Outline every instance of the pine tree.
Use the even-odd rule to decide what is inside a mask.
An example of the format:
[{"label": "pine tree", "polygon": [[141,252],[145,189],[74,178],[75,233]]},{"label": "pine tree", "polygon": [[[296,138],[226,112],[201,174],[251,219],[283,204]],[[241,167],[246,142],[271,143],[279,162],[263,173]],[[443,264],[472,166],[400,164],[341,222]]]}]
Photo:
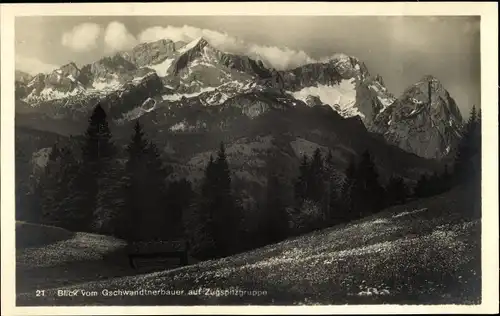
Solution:
[{"label": "pine tree", "polygon": [[[39,222],[41,214],[39,197],[38,192],[35,188],[38,187],[38,182],[33,173],[29,171],[30,157],[23,149],[16,145],[15,149],[15,216],[16,220],[21,220],[31,222]],[[16,144],[18,141],[16,138]]]},{"label": "pine tree", "polygon": [[211,155],[205,170],[204,178],[202,182],[200,194],[193,206],[190,209],[190,213],[187,225],[190,232],[190,240],[195,243],[194,247],[199,256],[215,258],[229,255],[236,250],[238,239],[239,225],[242,218],[232,193],[230,173],[224,146],[221,142],[221,144],[216,159]]},{"label": "pine tree", "polygon": [[392,176],[389,181],[386,191],[386,202],[390,205],[398,204],[401,203],[405,203],[408,196],[409,195],[407,186],[402,178],[397,176]]},{"label": "pine tree", "polygon": [[351,215],[355,218],[360,218],[381,210],[384,206],[384,199],[385,193],[383,188],[378,181],[378,174],[374,163],[369,152],[365,151],[356,167],[354,169],[351,165],[346,173],[348,179],[345,184],[349,186],[349,192],[347,192],[349,201],[349,208]]},{"label": "pine tree", "polygon": [[446,165],[445,164],[443,173],[441,174],[440,185],[440,192],[444,192],[449,190],[451,188],[452,182],[451,184],[452,179],[451,177],[451,173],[449,172],[448,165]]},{"label": "pine tree", "polygon": [[441,178],[437,172],[438,171],[434,171],[429,179],[428,184],[428,191],[430,196],[435,195],[440,193],[440,182]]},{"label": "pine tree", "polygon": [[426,174],[422,174],[416,185],[414,192],[416,197],[425,197],[429,195],[428,190],[429,192],[429,182],[428,178]]},{"label": "pine tree", "polygon": [[302,156],[301,163],[299,169],[299,176],[295,184],[295,197],[296,203],[300,204],[302,201],[306,199],[308,190],[309,167],[309,163],[307,155],[303,154]]},{"label": "pine tree", "polygon": [[323,212],[325,215],[325,220],[330,221],[331,217],[333,203],[335,199],[334,188],[334,172],[333,157],[332,152],[330,149],[324,163],[324,177],[323,177],[325,185],[323,200]]},{"label": "pine tree", "polygon": [[[478,117],[475,106],[473,106],[471,110],[469,118],[464,127],[461,140],[458,146],[457,155],[456,153],[454,169],[455,182],[461,183],[469,180],[474,177],[475,172],[474,169],[474,165],[478,165],[477,161],[480,161],[481,132],[480,117]],[[476,163],[472,160],[476,158]]]},{"label": "pine tree", "polygon": [[122,237],[123,229],[122,227],[123,223],[123,215],[125,211],[124,173],[124,169],[122,165],[118,163],[113,164],[109,164],[106,170],[101,177],[98,178],[98,185],[99,189],[96,198],[96,207],[93,218],[93,229],[102,234],[112,235]]},{"label": "pine tree", "polygon": [[75,185],[78,174],[78,163],[73,152],[71,151],[69,147],[64,147],[60,149],[59,166],[59,173],[57,174],[58,180],[56,199],[58,203],[57,215],[61,222],[60,226],[75,231],[79,230],[82,216],[78,211],[78,206],[75,202],[75,195],[77,194]]},{"label": "pine tree", "polygon": [[191,255],[196,258],[205,259],[216,257],[216,245],[213,233],[213,215],[215,206],[213,200],[216,190],[215,160],[211,154],[204,172],[204,177],[202,181],[200,193],[193,200],[185,215],[183,220],[187,236],[191,246]]},{"label": "pine tree", "polygon": [[321,202],[323,197],[324,189],[324,171],[323,160],[320,149],[318,147],[314,152],[308,173],[307,198],[315,202]]},{"label": "pine tree", "polygon": [[144,156],[148,145],[143,132],[139,121],[135,121],[134,132],[128,145],[126,150],[127,154],[127,160],[125,164],[125,181],[124,185],[125,195],[125,208],[122,217],[123,237],[132,240],[140,240],[143,235],[144,225],[143,200],[145,197],[145,185],[147,180],[146,167]]},{"label": "pine tree", "polygon": [[342,187],[342,175],[337,169],[334,164],[332,151],[330,150],[325,160],[324,165],[324,172],[325,192],[323,200],[325,217],[328,225],[331,225],[342,221],[343,213],[344,213],[341,195]]},{"label": "pine tree", "polygon": [[39,188],[40,192],[44,192],[41,199],[41,219],[42,223],[50,225],[57,225],[58,221],[55,212],[58,206],[57,198],[58,180],[58,173],[60,152],[57,142],[52,147],[43,173],[40,179]]},{"label": "pine tree", "polygon": [[212,232],[217,249],[218,256],[225,256],[229,254],[233,251],[236,242],[235,238],[238,232],[240,219],[231,190],[231,178],[224,145],[225,144],[221,143],[214,166],[215,184],[214,183],[215,190],[213,198],[212,221]]},{"label": "pine tree", "polygon": [[172,233],[176,236],[181,236],[184,234],[182,222],[184,217],[183,215],[187,210],[191,204],[195,196],[193,191],[191,182],[185,179],[180,179],[169,183],[166,196],[167,200],[168,210],[171,215],[172,229],[173,229]]},{"label": "pine tree", "polygon": [[352,159],[349,164],[345,172],[345,180],[342,187],[341,192],[341,197],[343,213],[338,216],[344,221],[349,221],[356,218],[354,213],[355,203],[355,195],[354,189],[356,186],[357,181],[356,177],[357,173],[357,168],[356,163],[354,159]]},{"label": "pine tree", "polygon": [[56,142],[52,147],[43,173],[38,183],[34,188],[33,197],[39,198],[42,215],[41,213],[41,219],[43,223],[60,227],[75,231],[79,229],[81,220],[75,200],[75,180],[78,174],[78,164],[71,150],[67,147],[60,147]]},{"label": "pine tree", "polygon": [[156,145],[151,142],[149,142],[146,153],[147,178],[146,188],[148,192],[147,199],[148,212],[147,212],[150,223],[148,225],[153,233],[153,239],[169,239],[174,235],[175,225],[173,221],[173,215],[166,200],[167,192],[167,186],[166,179],[168,176],[167,168],[163,164],[160,153]]},{"label": "pine tree", "polygon": [[108,212],[115,211],[110,209],[114,205],[106,205],[110,194],[109,190],[115,190],[116,186],[110,186],[111,181],[116,177],[115,155],[117,151],[111,139],[111,133],[107,121],[107,116],[103,108],[98,104],[89,119],[89,125],[85,133],[82,149],[82,160],[76,186],[80,194],[77,202],[80,207],[80,212],[84,213],[91,212],[82,216],[82,225],[87,227],[92,231],[100,232],[104,224],[104,219],[109,219]]},{"label": "pine tree", "polygon": [[279,157],[277,152],[273,151],[269,153],[267,165],[267,181],[264,216],[261,221],[262,233],[264,236],[265,243],[274,243],[285,239],[289,233],[289,220],[286,208],[287,206],[284,197],[284,190],[285,184],[283,179],[283,175],[280,169],[279,162]]},{"label": "pine tree", "polygon": [[127,238],[135,240],[142,240],[163,239],[168,238],[173,225],[169,216],[169,209],[166,198],[167,196],[166,186],[167,170],[163,165],[158,148],[152,143],[146,140],[142,127],[137,120],[134,126],[134,131],[127,149],[128,158],[125,166],[124,183],[123,188],[125,193],[125,208],[121,217],[122,226],[129,228],[124,230],[124,233],[128,231]]}]

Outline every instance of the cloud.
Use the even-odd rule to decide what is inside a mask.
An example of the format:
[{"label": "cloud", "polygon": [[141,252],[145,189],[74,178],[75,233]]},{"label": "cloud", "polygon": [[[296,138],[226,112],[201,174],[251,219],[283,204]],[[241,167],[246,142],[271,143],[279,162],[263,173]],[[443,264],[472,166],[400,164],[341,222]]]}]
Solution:
[{"label": "cloud", "polygon": [[94,23],[83,23],[76,26],[71,30],[63,34],[61,39],[62,45],[67,47],[75,51],[80,52],[89,51],[97,47],[97,41],[102,30],[100,26]]},{"label": "cloud", "polygon": [[310,56],[303,51],[299,51],[284,47],[267,46],[247,43],[242,40],[224,33],[207,29],[203,29],[185,25],[182,27],[175,27],[171,26],[163,27],[156,26],[144,30],[139,34],[138,38],[140,42],[150,42],[162,39],[169,39],[175,42],[180,41],[188,42],[200,37],[205,38],[211,45],[220,50],[228,53],[241,54],[246,55],[254,59],[262,60],[268,66],[273,67],[279,70],[294,68],[315,61]]},{"label": "cloud", "polygon": [[21,56],[23,55],[15,55],[15,69],[34,75],[41,73],[47,73],[52,71],[55,69],[59,68],[58,66],[46,63],[43,62],[36,58]]},{"label": "cloud", "polygon": [[109,23],[105,31],[104,41],[108,49],[112,51],[117,51],[129,49],[135,46],[138,42],[136,38],[128,31],[125,25],[119,22],[114,21],[114,22]]}]

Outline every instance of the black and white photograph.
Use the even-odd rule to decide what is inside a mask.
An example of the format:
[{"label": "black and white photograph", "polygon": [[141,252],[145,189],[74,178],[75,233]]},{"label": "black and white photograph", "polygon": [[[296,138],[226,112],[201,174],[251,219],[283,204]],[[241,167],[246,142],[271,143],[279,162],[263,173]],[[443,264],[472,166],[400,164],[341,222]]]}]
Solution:
[{"label": "black and white photograph", "polygon": [[[175,14],[160,10],[154,15],[103,14],[96,3],[95,14],[82,15],[56,14],[14,16],[11,104],[1,104],[13,109],[13,210],[2,208],[2,216],[11,211],[15,231],[14,298],[17,307],[64,306],[275,306],[370,305],[482,305],[484,282],[498,282],[484,276],[481,238],[486,214],[499,210],[485,207],[482,197],[483,170],[482,153],[492,148],[482,144],[486,107],[497,108],[499,101],[482,98],[481,15],[334,15],[309,15]],[[9,169],[2,162],[2,177]]]}]

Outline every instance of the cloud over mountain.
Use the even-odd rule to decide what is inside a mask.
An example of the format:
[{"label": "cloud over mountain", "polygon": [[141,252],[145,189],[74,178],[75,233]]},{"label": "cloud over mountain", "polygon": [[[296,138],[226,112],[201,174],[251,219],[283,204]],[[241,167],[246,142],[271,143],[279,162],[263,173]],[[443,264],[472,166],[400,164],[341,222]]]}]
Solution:
[{"label": "cloud over mountain", "polygon": [[62,45],[67,47],[75,51],[82,52],[91,50],[97,47],[97,41],[100,35],[102,30],[100,25],[93,23],[83,23],[76,26],[68,32],[63,33],[61,40]]},{"label": "cloud over mountain", "polygon": [[35,75],[39,73],[47,73],[52,71],[55,69],[59,68],[59,66],[51,64],[45,63],[36,58],[23,56],[16,53],[15,60],[15,66],[16,70],[19,70],[30,74]]},{"label": "cloud over mountain", "polygon": [[104,37],[104,41],[106,45],[106,48],[112,51],[117,51],[129,49],[133,47],[138,44],[137,39],[129,32],[124,24],[119,22],[114,21],[109,23],[105,31]]},{"label": "cloud over mountain", "polygon": [[138,36],[140,42],[148,42],[166,38],[175,41],[181,41],[188,42],[197,38],[202,37],[208,40],[211,45],[223,51],[230,53],[246,55],[255,59],[261,60],[269,66],[281,70],[297,67],[315,61],[308,54],[303,51],[299,51],[284,47],[268,46],[249,43],[243,41],[226,33],[184,25],[183,27],[176,27],[172,26],[162,27],[158,26],[145,29]]}]

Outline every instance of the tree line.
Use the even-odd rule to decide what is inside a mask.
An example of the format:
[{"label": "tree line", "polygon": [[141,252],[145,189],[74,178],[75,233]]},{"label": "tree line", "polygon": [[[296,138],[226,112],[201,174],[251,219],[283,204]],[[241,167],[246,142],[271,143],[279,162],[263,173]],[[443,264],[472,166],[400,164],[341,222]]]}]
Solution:
[{"label": "tree line", "polygon": [[113,142],[105,111],[98,104],[89,119],[89,125],[78,148],[53,144],[42,175],[32,183],[29,198],[29,221],[58,226],[72,230],[112,235],[129,240],[157,240],[174,238],[182,235],[183,229],[175,224],[182,216],[182,211],[191,196],[191,184],[183,179],[175,181],[166,181],[172,171],[170,167],[164,165],[160,152],[154,143],[147,140],[140,124],[136,121],[133,134],[126,149],[125,160],[120,153],[120,148]]},{"label": "tree line", "polygon": [[332,151],[324,156],[318,148],[312,156],[302,155],[296,181],[292,184],[293,198],[286,195],[287,179],[285,172],[280,169],[280,157],[277,151],[268,152],[266,184],[254,225],[248,225],[242,203],[233,189],[231,173],[223,142],[216,155],[209,157],[200,187],[195,189],[187,179],[167,180],[173,169],[164,164],[158,147],[146,137],[141,125],[137,120],[124,157],[112,139],[105,111],[98,104],[89,119],[89,124],[79,147],[79,154],[67,146],[53,145],[43,175],[33,184],[30,196],[30,221],[58,226],[75,231],[84,231],[112,235],[131,241],[163,240],[184,238],[190,241],[192,256],[204,259],[221,257],[279,241],[295,235],[369,216],[391,205],[406,202],[408,198],[423,197],[441,193],[472,177],[477,180],[477,157],[480,152],[480,117],[474,111],[466,125],[452,173],[448,169],[429,177],[424,175],[413,189],[403,178],[392,176],[386,186],[381,185],[374,158],[367,150],[357,159],[353,159],[345,171],[335,165]]}]

